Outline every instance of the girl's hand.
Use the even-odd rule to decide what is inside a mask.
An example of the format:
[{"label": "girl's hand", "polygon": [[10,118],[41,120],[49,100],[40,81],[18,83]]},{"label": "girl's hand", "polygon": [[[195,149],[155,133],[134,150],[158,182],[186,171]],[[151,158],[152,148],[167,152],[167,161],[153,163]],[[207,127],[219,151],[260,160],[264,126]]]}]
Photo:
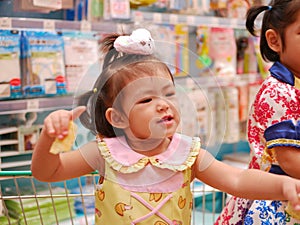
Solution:
[{"label": "girl's hand", "polygon": [[283,195],[284,195],[286,199],[288,199],[290,204],[293,206],[294,210],[298,211],[300,214],[300,181],[290,177],[286,177],[289,179],[291,179],[294,181],[292,182],[288,181],[283,183]]},{"label": "girl's hand", "polygon": [[70,121],[70,120],[74,120],[78,118],[86,109],[86,107],[84,106],[80,106],[70,111],[66,110],[58,110],[51,113],[45,118],[44,123],[44,129],[49,137],[57,138],[62,139],[68,134],[68,129]]}]

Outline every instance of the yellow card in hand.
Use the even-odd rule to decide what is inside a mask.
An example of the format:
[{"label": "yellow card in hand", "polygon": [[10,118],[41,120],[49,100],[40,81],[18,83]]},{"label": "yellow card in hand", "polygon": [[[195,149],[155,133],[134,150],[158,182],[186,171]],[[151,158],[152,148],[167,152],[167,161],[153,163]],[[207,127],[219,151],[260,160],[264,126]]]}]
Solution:
[{"label": "yellow card in hand", "polygon": [[57,154],[61,152],[65,152],[70,151],[75,140],[77,131],[77,125],[72,121],[71,120],[69,126],[68,130],[68,134],[64,139],[60,139],[56,138],[52,145],[50,149],[50,153],[55,154]]},{"label": "yellow card in hand", "polygon": [[285,210],[290,216],[298,220],[300,220],[300,211],[298,211],[294,210],[294,209],[290,203],[289,201],[288,204]]}]

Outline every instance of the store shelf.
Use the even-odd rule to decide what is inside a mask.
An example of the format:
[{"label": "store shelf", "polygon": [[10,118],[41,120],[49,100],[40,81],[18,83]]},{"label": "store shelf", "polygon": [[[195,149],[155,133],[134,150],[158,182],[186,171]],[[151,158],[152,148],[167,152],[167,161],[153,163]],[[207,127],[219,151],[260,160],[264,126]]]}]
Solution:
[{"label": "store shelf", "polygon": [[[32,153],[32,149],[29,150],[25,149],[25,134],[31,133],[36,130],[37,126],[35,125],[28,127],[9,127],[0,129],[0,169],[7,169],[17,167],[30,165],[30,162]],[[30,139],[29,142],[36,141]]]},{"label": "store shelf", "polygon": [[18,128],[16,127],[10,127],[6,128],[0,128],[0,135],[3,134],[12,133],[13,132],[17,132],[18,130]]},{"label": "store shelf", "polygon": [[14,156],[18,156],[23,155],[32,154],[33,151],[29,151],[21,152],[17,150],[13,151],[8,151],[0,152],[0,156],[1,158]]},{"label": "store shelf", "polygon": [[16,150],[14,151],[10,151],[0,152],[0,156],[1,158],[5,157],[16,156],[20,155],[20,152]]},{"label": "store shelf", "polygon": [[186,24],[190,26],[196,26],[203,25],[211,27],[224,27],[240,29],[245,29],[245,20],[241,19],[231,18],[227,18],[208,16],[202,16],[182,14],[167,13],[153,12],[148,12],[132,10],[131,20],[127,20],[109,21],[104,20],[99,22],[77,21],[56,20],[46,19],[21,18],[7,17],[0,17],[0,28],[7,29],[15,28],[22,29],[38,29],[63,30],[67,30],[96,31],[108,33],[115,32],[117,31],[119,26],[121,23],[144,22],[149,22],[157,24]]},{"label": "store shelf", "polygon": [[14,114],[17,113],[35,112],[51,110],[70,108],[74,105],[75,101],[74,97],[72,96],[60,96],[60,97],[38,98],[23,99],[17,100],[4,100],[0,101],[0,115]]},{"label": "store shelf", "polygon": [[107,21],[95,22],[91,23],[87,21],[70,21],[62,20],[44,19],[24,18],[4,17],[0,17],[0,28],[5,29],[17,28],[20,29],[46,29],[62,31],[63,30],[75,30],[88,31],[88,30],[92,31],[105,32],[105,33],[110,32],[115,32],[117,28],[117,24],[111,21]]},{"label": "store shelf", "polygon": [[1,169],[14,168],[16,167],[27,166],[31,165],[31,160],[26,160],[28,161],[11,162],[7,163],[1,163]]},{"label": "store shelf", "polygon": [[17,141],[19,140],[0,140],[0,146],[11,145],[20,143]]},{"label": "store shelf", "polygon": [[241,29],[245,29],[245,20],[241,19],[231,18],[227,18],[208,16],[202,16],[182,14],[163,13],[149,12],[137,11],[133,11],[132,14],[132,21],[139,22],[150,22],[158,24],[186,24],[190,26],[196,26],[203,25],[211,27],[223,27]]},{"label": "store shelf", "polygon": [[175,82],[180,85],[186,85],[191,88],[191,86],[198,85],[198,87],[207,87],[205,88],[214,87],[219,87],[247,85],[263,81],[260,74],[238,74],[240,75],[232,76],[205,76],[201,77],[191,76],[175,77]]}]

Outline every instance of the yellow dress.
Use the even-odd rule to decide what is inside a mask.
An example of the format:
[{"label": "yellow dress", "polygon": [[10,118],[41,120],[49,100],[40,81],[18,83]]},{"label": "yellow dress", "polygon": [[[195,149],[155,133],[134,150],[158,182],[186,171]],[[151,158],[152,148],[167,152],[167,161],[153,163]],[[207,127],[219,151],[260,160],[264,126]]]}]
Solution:
[{"label": "yellow dress", "polygon": [[[191,221],[191,213],[193,205],[193,197],[190,189],[191,175],[191,167],[194,163],[200,148],[200,140],[196,138],[191,141],[188,152],[180,165],[177,163],[172,164],[159,160],[155,157],[144,157],[139,159],[136,163],[128,165],[122,165],[113,158],[111,153],[104,141],[98,141],[99,149],[105,160],[105,176],[100,179],[95,195],[95,225],[103,224],[132,225],[136,224],[155,225],[165,225],[169,224],[176,225],[188,225]],[[118,173],[122,173],[129,176],[142,174],[138,172],[145,170],[146,166],[148,169],[173,171],[174,174],[161,183],[162,191],[158,192],[147,191],[147,187],[140,184],[138,188],[144,189],[146,191],[137,191],[133,184],[128,186],[120,184],[117,180]],[[178,187],[173,191],[163,191],[164,187],[167,189],[169,181],[171,186],[178,181],[178,177],[181,177]],[[174,156],[177,150],[171,154]],[[141,180],[148,178],[145,176]],[[182,154],[178,157],[182,157]]]}]

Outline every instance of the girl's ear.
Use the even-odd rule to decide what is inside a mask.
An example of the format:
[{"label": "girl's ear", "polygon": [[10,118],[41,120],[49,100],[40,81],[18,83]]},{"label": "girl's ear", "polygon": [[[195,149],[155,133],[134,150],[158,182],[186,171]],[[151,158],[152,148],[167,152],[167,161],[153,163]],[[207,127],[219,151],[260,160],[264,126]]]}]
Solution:
[{"label": "girl's ear", "polygon": [[127,120],[124,116],[124,114],[122,114],[117,110],[113,108],[108,108],[105,114],[106,118],[110,124],[114,127],[122,129],[126,128],[128,125]]},{"label": "girl's ear", "polygon": [[270,30],[267,30],[265,34],[267,42],[268,42],[268,46],[275,52],[280,52],[282,48],[281,43],[280,35],[274,30],[272,29],[268,29]]}]

